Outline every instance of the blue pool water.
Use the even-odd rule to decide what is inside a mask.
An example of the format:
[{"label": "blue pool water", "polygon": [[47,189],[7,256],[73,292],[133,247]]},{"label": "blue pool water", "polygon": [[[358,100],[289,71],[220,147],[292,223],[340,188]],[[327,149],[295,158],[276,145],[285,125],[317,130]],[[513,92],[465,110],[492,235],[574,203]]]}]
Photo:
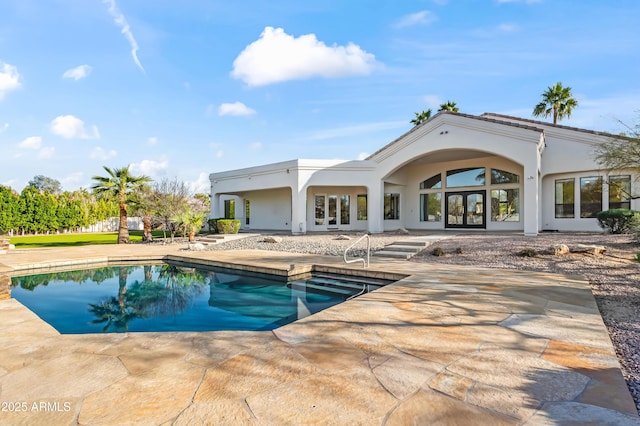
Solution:
[{"label": "blue pool water", "polygon": [[202,269],[171,264],[153,265],[115,266],[84,270],[50,273],[12,278],[11,295],[63,334],[162,331],[270,330],[276,328],[337,304],[360,292],[363,284],[347,284],[343,287],[325,290],[315,278],[287,282],[284,278],[263,274],[251,274],[223,269]]}]

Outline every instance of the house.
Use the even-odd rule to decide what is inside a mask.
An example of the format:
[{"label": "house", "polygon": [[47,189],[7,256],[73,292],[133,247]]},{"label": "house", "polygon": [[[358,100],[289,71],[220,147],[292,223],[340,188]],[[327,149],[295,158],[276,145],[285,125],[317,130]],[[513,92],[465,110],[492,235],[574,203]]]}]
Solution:
[{"label": "house", "polygon": [[490,113],[478,116],[442,111],[377,151],[364,160],[353,161],[301,159],[211,174],[212,217],[234,217],[241,220],[243,229],[280,230],[301,234],[311,231],[349,230],[376,233],[404,228],[419,230],[455,230],[520,231],[532,237],[542,231],[600,231],[595,217],[597,212],[611,208],[640,208],[640,200],[631,200],[630,193],[637,190],[635,176],[630,172],[601,170],[593,158],[593,146],[621,136]]}]

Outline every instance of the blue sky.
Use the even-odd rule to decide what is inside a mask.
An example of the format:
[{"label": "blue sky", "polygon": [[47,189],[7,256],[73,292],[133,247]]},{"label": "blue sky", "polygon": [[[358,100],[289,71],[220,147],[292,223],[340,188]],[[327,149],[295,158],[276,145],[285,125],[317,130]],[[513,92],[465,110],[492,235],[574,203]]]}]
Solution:
[{"label": "blue sky", "polygon": [[143,0],[0,0],[0,183],[20,191],[37,174],[60,180],[65,191],[90,186],[94,175],[103,174],[102,166],[121,167],[130,164],[133,173],[184,180],[196,191],[208,192],[208,173],[298,158],[361,159],[410,129],[415,112],[453,100],[465,114],[492,112],[529,118],[544,89],[558,81],[571,88],[580,105],[563,124],[614,133],[623,130],[618,120],[631,124],[638,123],[640,106],[640,47],[637,24],[640,8],[638,0],[411,0],[399,1],[331,0],[312,2],[289,1]]}]

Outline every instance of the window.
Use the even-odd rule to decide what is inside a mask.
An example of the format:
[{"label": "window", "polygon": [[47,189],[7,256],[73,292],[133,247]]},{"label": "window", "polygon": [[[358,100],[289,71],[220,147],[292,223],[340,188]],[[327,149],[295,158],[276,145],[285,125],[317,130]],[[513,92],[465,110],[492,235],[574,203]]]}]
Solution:
[{"label": "window", "polygon": [[357,195],[357,220],[367,220],[367,195],[365,194],[361,194]]},{"label": "window", "polygon": [[315,195],[315,225],[324,225],[325,215],[325,195]]},{"label": "window", "polygon": [[420,194],[420,221],[435,222],[440,221],[442,216],[441,213],[441,204],[442,194],[438,192],[439,193]]},{"label": "window", "polygon": [[224,218],[227,219],[234,219],[235,217],[235,200],[225,200],[224,203]]},{"label": "window", "polygon": [[384,220],[399,220],[400,213],[399,210],[400,205],[399,202],[400,194],[394,193],[384,193]]},{"label": "window", "polygon": [[519,183],[519,175],[509,172],[497,169],[491,169],[491,184],[502,184]]},{"label": "window", "polygon": [[574,198],[575,184],[575,180],[573,178],[569,179],[555,180],[555,218],[574,218],[575,216],[574,210],[575,206]]},{"label": "window", "polygon": [[245,200],[245,224],[248,225],[250,224],[250,200]]},{"label": "window", "polygon": [[328,225],[337,225],[337,195],[329,195],[328,198]]},{"label": "window", "polygon": [[519,189],[499,189],[497,190],[491,190],[491,221],[516,222],[520,221],[519,212]]},{"label": "window", "polygon": [[436,175],[435,175],[428,179],[420,183],[420,189],[438,189],[442,187],[442,182],[441,175],[440,173]]},{"label": "window", "polygon": [[340,223],[343,225],[350,224],[350,195],[340,195]]},{"label": "window", "polygon": [[602,177],[584,177],[580,179],[580,218],[595,218],[598,212],[602,211]]},{"label": "window", "polygon": [[609,179],[609,209],[630,209],[631,181],[631,177],[627,175],[625,176],[611,176]]},{"label": "window", "polygon": [[451,170],[447,171],[446,186],[450,188],[454,187],[485,186],[485,168],[464,168],[462,169]]}]

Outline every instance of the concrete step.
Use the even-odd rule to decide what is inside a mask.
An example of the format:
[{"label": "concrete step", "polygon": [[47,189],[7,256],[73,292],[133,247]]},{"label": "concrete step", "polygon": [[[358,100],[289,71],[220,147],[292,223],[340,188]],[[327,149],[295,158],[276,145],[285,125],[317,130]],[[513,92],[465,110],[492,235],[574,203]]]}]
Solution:
[{"label": "concrete step", "polygon": [[384,250],[394,251],[405,252],[411,252],[415,253],[422,250],[425,246],[406,245],[402,245],[395,243],[391,244],[386,246],[385,245]]},{"label": "concrete step", "polygon": [[431,243],[429,241],[413,240],[400,240],[402,241],[397,241],[391,244],[394,245],[410,246],[421,247],[425,247]]},{"label": "concrete step", "polygon": [[376,252],[375,251],[374,256],[379,257],[385,257],[403,259],[408,259],[417,253],[404,252],[394,251],[381,250],[381,251]]}]

